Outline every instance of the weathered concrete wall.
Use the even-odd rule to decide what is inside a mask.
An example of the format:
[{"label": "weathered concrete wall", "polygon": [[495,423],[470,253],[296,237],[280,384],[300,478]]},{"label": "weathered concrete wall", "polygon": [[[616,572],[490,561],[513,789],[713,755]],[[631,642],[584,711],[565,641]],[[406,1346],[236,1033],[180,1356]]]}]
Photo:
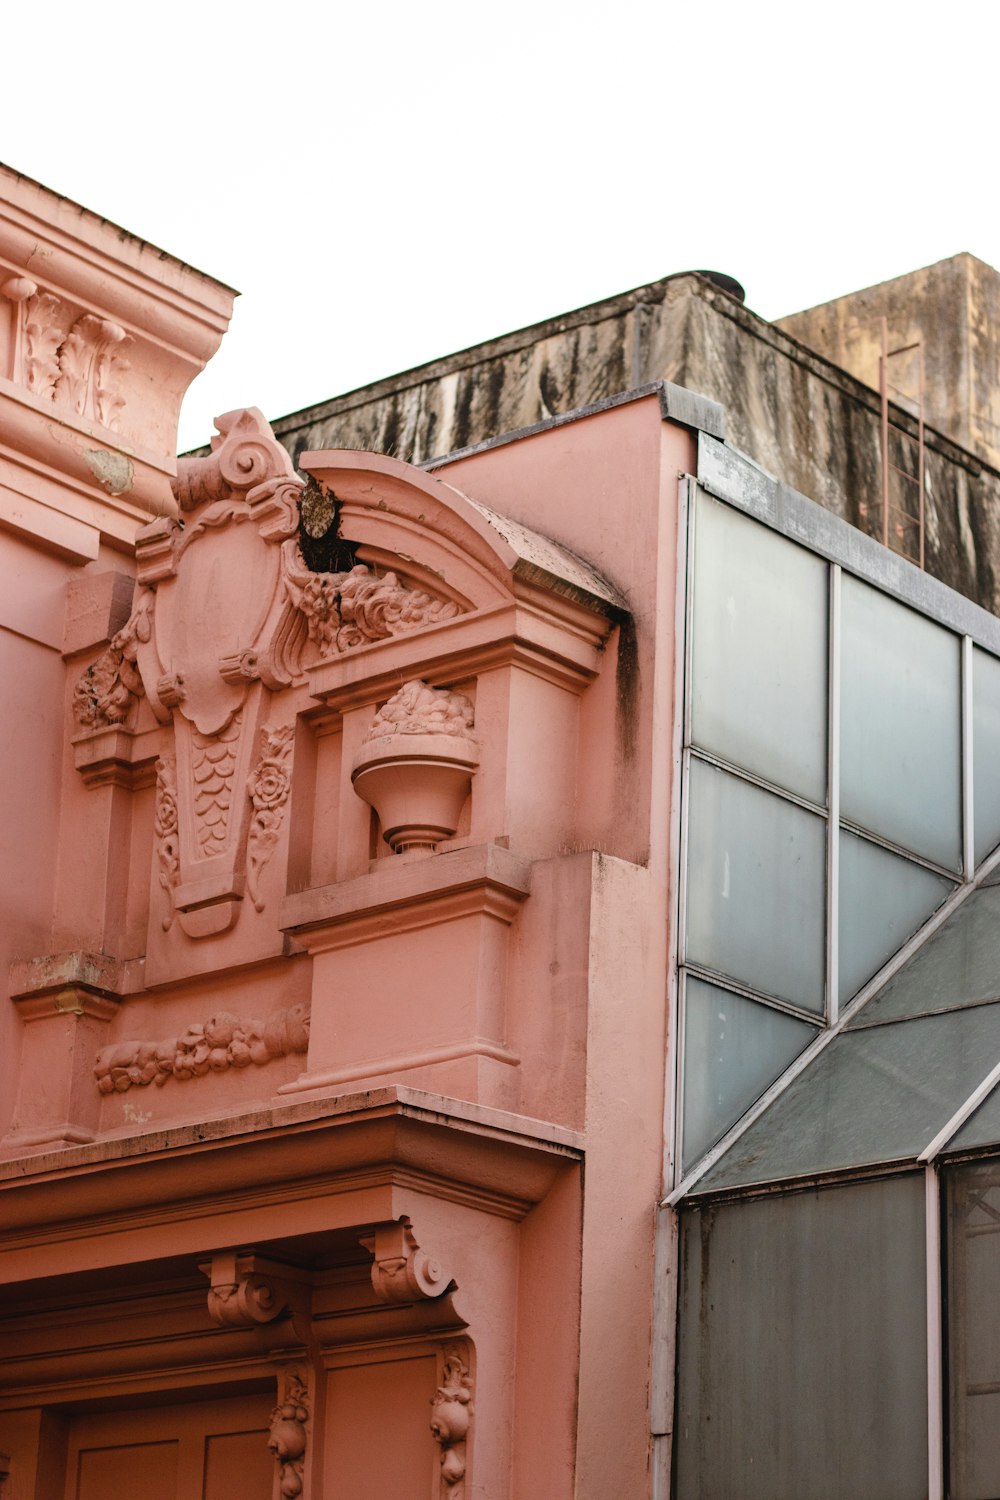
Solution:
[{"label": "weathered concrete wall", "polygon": [[[880,406],[877,391],[754,314],[699,275],[685,274],[660,281],[399,375],[275,421],[274,430],[296,460],[304,451],[335,447],[374,449],[420,464],[656,380],[667,379],[725,405],[729,439],[785,482],[867,531],[877,526],[880,495]],[[926,436],[926,564],[928,571],[991,610],[1000,614],[1000,473],[935,430]],[[985,292],[978,302],[984,314],[972,322],[985,349],[993,338]],[[977,410],[986,414],[990,396],[986,356],[979,358],[982,393]],[[915,433],[915,422],[900,408],[894,418]],[[982,263],[960,256],[970,272]]]},{"label": "weathered concrete wall", "polygon": [[[886,317],[888,350],[901,349],[920,340],[923,350],[926,421],[995,467],[1000,462],[1000,273],[966,252],[949,259],[778,320],[777,326],[868,384],[878,389],[882,317]],[[903,405],[918,392],[918,369],[915,351],[889,359],[889,381],[901,392]]]}]

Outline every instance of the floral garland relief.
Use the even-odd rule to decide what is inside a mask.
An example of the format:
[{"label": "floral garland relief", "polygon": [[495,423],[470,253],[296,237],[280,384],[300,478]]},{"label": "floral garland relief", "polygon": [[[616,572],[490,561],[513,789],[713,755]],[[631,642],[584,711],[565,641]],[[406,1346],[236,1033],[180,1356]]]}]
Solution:
[{"label": "floral garland relief", "polygon": [[262,1066],[277,1058],[308,1051],[310,1014],[308,1004],[299,1003],[276,1013],[267,1020],[241,1019],[229,1012],[220,1012],[204,1023],[192,1023],[183,1034],[160,1041],[134,1041],[108,1046],[97,1055],[94,1072],[100,1093],[127,1092],[131,1087],[162,1086],[171,1078],[181,1080],[253,1065]]}]

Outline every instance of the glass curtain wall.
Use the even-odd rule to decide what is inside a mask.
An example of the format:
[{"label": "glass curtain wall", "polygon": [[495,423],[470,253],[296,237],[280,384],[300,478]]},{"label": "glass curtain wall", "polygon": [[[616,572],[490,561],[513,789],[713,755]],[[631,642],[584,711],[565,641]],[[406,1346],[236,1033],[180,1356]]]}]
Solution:
[{"label": "glass curtain wall", "polygon": [[689,520],[689,594],[684,751],[684,851],[677,1180],[681,1179],[841,1013],[934,912],[957,893],[1000,840],[1000,708],[1000,663],[990,651],[751,516],[696,488]]},{"label": "glass curtain wall", "polygon": [[1000,628],[905,577],[892,598],[881,586],[879,556],[829,516],[821,524],[838,539],[824,553],[696,489],[690,519],[681,914],[681,1058],[678,1112],[684,1176],[669,1199],[679,1205],[680,1276],[674,1480],[680,1500],[1000,1500],[1000,840]]}]

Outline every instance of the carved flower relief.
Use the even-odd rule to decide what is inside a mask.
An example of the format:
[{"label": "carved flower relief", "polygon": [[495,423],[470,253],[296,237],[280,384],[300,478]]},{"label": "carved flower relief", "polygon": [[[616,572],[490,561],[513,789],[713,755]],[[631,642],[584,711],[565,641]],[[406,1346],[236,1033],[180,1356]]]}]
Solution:
[{"label": "carved flower relief", "polygon": [[290,779],[286,768],[273,760],[264,760],[257,767],[250,780],[249,792],[254,808],[259,811],[275,809],[284,803],[290,791]]},{"label": "carved flower relief", "polygon": [[366,735],[366,741],[373,741],[388,735],[441,734],[456,737],[470,737],[474,726],[474,709],[471,700],[463,694],[445,689],[435,689],[418,680],[411,680],[403,685],[377,712]]}]

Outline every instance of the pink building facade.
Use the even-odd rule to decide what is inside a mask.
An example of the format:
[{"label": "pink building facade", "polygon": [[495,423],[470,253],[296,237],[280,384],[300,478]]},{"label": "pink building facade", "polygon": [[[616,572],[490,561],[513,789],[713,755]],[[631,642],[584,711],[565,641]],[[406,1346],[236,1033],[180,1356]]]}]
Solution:
[{"label": "pink building facade", "polygon": [[95,1500],[141,1487],[148,1500],[518,1500],[529,1495],[697,1500],[974,1500],[996,1492],[994,1297],[1000,1017],[992,938],[1000,839],[1000,626],[995,618],[779,483],[726,444],[720,407],[663,381],[421,467],[358,450],[304,452],[297,470],[253,407],[222,415],[208,455],[174,460],[177,407],[227,327],[232,292],[28,181],[3,173],[0,215],[0,519],[4,564],[4,1001],[0,1011],[0,1493],[4,1500]]},{"label": "pink building facade", "polygon": [[[141,1482],[151,1496],[641,1494],[650,1486],[649,1402],[655,1206],[661,1192],[674,761],[658,752],[675,719],[677,476],[693,468],[693,432],[668,420],[657,392],[431,473],[374,455],[330,451],[303,459],[305,486],[255,410],[222,417],[210,458],[172,460],[178,401],[221,337],[232,302],[227,290],[23,180],[5,176],[0,305],[7,597],[7,1004],[4,1012],[1,1448],[10,1496],[96,1498]],[[41,223],[47,254],[27,253]]]}]

